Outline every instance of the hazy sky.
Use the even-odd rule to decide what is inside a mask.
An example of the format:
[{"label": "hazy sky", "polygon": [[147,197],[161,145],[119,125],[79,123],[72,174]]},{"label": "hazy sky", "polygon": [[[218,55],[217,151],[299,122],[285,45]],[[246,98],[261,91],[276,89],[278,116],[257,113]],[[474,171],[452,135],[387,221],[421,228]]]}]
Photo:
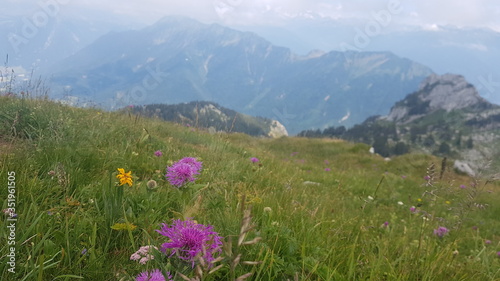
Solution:
[{"label": "hazy sky", "polygon": [[[500,31],[500,4],[498,0],[437,0],[433,1],[411,0],[266,0],[185,0],[181,1],[176,0],[87,0],[0,0],[5,3],[1,13],[24,13],[28,15],[41,9],[40,3],[57,3],[60,12],[72,13],[89,9],[109,12],[126,17],[130,17],[131,21],[139,21],[150,24],[164,16],[176,14],[189,16],[205,22],[217,22],[232,25],[280,25],[290,18],[325,17],[337,19],[355,19],[363,21],[373,20],[374,14],[384,10],[391,13],[391,20],[398,24],[410,24],[431,28],[436,25],[446,25],[488,27]],[[398,10],[388,9],[391,5]]]}]

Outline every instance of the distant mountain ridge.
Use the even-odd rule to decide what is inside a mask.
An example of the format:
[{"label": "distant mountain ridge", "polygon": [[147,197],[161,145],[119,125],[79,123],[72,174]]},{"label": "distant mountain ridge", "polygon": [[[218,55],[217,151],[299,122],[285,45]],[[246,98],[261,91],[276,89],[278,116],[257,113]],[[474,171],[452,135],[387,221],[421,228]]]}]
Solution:
[{"label": "distant mountain ridge", "polygon": [[[456,73],[462,75],[470,82],[475,85],[481,96],[493,103],[500,104],[500,89],[498,69],[496,62],[500,61],[500,32],[486,28],[446,25],[418,26],[389,24],[378,36],[370,38],[369,44],[363,48],[355,43],[353,37],[357,29],[361,31],[366,26],[366,21],[355,22],[338,19],[326,19],[311,18],[307,19],[294,20],[283,26],[241,27],[247,30],[251,30],[268,39],[275,44],[287,46],[297,53],[306,53],[312,49],[335,50],[344,50],[346,43],[353,47],[367,51],[382,50],[388,50],[401,57],[405,57],[430,67],[435,73]],[[324,36],[326,33],[333,36]]]},{"label": "distant mountain ridge", "polygon": [[0,55],[3,64],[5,56],[9,58],[7,64],[8,66],[21,68],[28,72],[42,70],[75,53],[101,36],[107,33],[108,29],[122,30],[133,25],[130,20],[126,23],[122,22],[121,24],[113,22],[114,16],[101,16],[95,15],[91,18],[82,15],[78,16],[68,16],[55,10],[55,14],[43,14],[47,17],[45,24],[41,24],[33,22],[42,18],[32,18],[33,14],[29,14],[24,16],[16,16],[0,15]]},{"label": "distant mountain ridge", "polygon": [[179,17],[168,17],[144,29],[109,33],[51,69],[52,78],[51,82],[52,96],[59,99],[72,96],[84,100],[91,100],[104,106],[118,108],[131,104],[167,103],[172,104],[200,100],[211,101],[246,114],[279,120],[293,134],[310,127],[323,128],[339,124],[350,126],[361,122],[369,116],[385,114],[395,102],[416,89],[423,78],[432,73],[431,69],[412,61],[398,57],[388,52],[313,52],[306,56],[295,55],[289,49],[275,46],[253,33],[236,31],[216,24],[206,25],[190,19]]},{"label": "distant mountain ridge", "polygon": [[254,117],[236,112],[236,111],[222,107],[217,104],[209,102],[192,102],[172,105],[162,104],[154,104],[132,107],[132,112],[138,114],[144,115],[148,117],[153,117],[189,126],[206,128],[211,132],[239,132],[254,136],[262,136],[276,138],[284,136],[289,136],[287,130],[280,122],[260,117]]}]

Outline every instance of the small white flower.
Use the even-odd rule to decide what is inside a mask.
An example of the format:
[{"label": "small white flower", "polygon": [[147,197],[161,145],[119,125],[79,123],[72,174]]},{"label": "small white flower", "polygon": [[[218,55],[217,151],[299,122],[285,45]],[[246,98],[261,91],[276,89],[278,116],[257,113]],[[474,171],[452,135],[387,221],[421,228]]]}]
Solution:
[{"label": "small white flower", "polygon": [[369,201],[370,200],[374,200],[375,199],[371,196],[368,196]]},{"label": "small white flower", "polygon": [[401,201],[397,201],[399,202],[397,204],[402,206],[403,205],[405,204]]}]

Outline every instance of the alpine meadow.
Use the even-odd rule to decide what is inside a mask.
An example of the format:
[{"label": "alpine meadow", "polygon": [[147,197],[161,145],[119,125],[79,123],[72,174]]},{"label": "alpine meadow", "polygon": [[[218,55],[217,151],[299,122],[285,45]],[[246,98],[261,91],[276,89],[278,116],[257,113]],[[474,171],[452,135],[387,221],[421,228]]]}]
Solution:
[{"label": "alpine meadow", "polygon": [[387,159],[369,152],[370,146],[336,139],[311,139],[296,137],[260,138],[238,133],[217,132],[143,116],[128,108],[112,112],[89,108],[78,108],[21,93],[0,96],[0,178],[3,215],[0,232],[2,260],[0,267],[0,280],[382,280],[500,280],[500,188],[487,162],[475,178],[458,173],[444,159],[429,155],[411,153]]}]

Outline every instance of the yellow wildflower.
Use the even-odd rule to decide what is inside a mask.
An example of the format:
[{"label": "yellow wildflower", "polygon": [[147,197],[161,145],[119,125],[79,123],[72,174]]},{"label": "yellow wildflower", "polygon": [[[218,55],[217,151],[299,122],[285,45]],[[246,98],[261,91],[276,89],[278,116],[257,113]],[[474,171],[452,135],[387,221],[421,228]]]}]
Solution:
[{"label": "yellow wildflower", "polygon": [[117,169],[119,173],[119,174],[115,177],[119,179],[120,185],[129,184],[127,185],[132,186],[133,182],[131,174],[131,172],[130,170],[127,174],[123,168],[119,168]]}]

